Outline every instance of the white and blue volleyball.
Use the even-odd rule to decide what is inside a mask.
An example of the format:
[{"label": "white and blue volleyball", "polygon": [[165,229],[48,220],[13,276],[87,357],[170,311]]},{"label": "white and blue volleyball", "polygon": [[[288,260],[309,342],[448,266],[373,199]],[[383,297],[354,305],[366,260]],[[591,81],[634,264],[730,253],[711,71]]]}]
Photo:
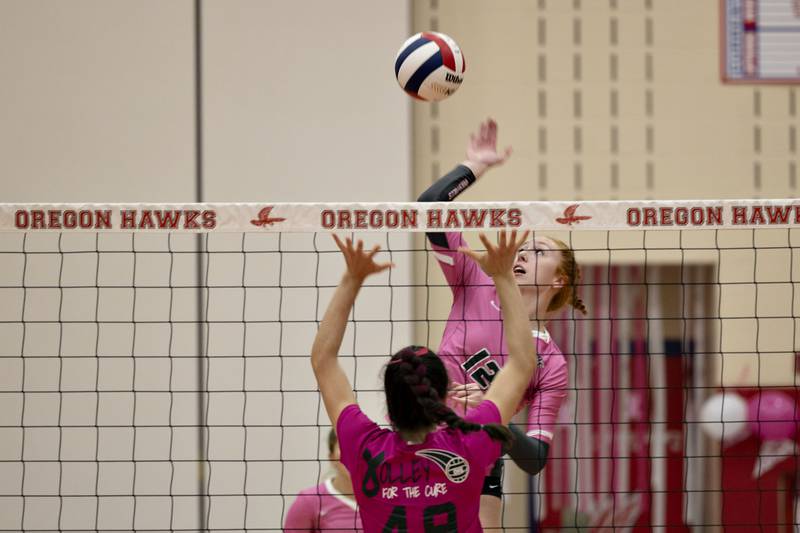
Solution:
[{"label": "white and blue volleyball", "polygon": [[421,32],[407,39],[398,52],[395,63],[395,73],[399,84],[403,90],[413,97],[427,101],[439,101],[453,94],[462,84],[465,68],[465,61],[460,48],[452,38],[444,34],[436,32]]}]

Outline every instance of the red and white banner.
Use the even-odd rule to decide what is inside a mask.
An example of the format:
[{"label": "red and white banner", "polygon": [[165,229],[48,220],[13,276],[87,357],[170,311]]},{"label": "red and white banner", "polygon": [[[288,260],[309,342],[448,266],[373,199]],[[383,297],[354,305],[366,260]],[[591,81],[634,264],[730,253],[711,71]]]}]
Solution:
[{"label": "red and white banner", "polygon": [[761,226],[781,227],[800,226],[800,201],[789,199],[767,200],[722,200],[571,202],[389,203],[337,204],[307,203],[280,204],[250,203],[214,204],[0,204],[0,231],[48,231],[123,232],[138,231],[183,232],[285,232],[487,230],[505,228],[548,230],[611,230],[739,228]]},{"label": "red and white banner", "polygon": [[[703,312],[693,304],[708,300],[706,281],[712,279],[712,269],[699,265],[684,267],[679,271],[688,285],[662,284],[679,272],[668,267],[614,266],[593,265],[583,269],[585,286],[580,294],[590,312],[587,318],[570,312],[551,323],[551,333],[567,357],[570,374],[567,399],[562,407],[546,466],[535,482],[539,498],[536,514],[542,532],[578,528],[589,532],[612,531],[628,532],[649,531],[658,526],[671,531],[688,531],[689,526],[703,524],[704,453],[693,419],[696,399],[691,395],[693,380],[702,378],[703,356],[692,355],[705,344],[702,321],[690,320]],[[666,309],[685,306],[686,320],[671,338],[664,330]]]}]

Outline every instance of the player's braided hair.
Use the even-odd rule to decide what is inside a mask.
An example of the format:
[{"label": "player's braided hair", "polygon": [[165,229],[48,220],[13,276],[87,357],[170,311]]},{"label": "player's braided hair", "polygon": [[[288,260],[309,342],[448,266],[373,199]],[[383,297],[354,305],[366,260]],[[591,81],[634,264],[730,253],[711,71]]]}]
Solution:
[{"label": "player's braided hair", "polygon": [[462,432],[485,431],[491,438],[502,442],[504,446],[510,445],[513,438],[509,429],[501,424],[477,424],[466,421],[443,403],[447,393],[448,377],[443,363],[438,355],[424,347],[416,346],[408,346],[395,354],[387,365],[384,377],[384,381],[389,417],[395,427],[406,431],[442,424]]},{"label": "player's braided hair", "polygon": [[564,285],[554,296],[550,302],[547,311],[555,311],[568,304],[585,315],[587,314],[587,309],[582,299],[577,296],[577,286],[581,280],[581,273],[580,268],[576,261],[574,251],[567,246],[563,241],[554,238],[550,238],[560,249],[562,256],[558,269],[558,271],[565,279]]}]

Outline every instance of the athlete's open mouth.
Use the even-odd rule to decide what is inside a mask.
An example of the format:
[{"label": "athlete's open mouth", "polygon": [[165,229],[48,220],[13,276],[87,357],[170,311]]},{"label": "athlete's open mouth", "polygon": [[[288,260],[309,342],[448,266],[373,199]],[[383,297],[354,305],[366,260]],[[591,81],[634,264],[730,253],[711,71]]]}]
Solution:
[{"label": "athlete's open mouth", "polygon": [[513,272],[515,274],[525,274],[526,272],[526,270],[521,266],[518,265],[514,267]]}]

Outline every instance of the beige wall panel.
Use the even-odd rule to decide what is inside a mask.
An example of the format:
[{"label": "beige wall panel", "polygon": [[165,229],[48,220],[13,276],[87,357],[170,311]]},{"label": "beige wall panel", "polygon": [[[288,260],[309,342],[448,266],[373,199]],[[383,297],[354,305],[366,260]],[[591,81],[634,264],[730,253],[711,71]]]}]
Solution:
[{"label": "beige wall panel", "polygon": [[190,201],[194,199],[193,87],[191,1],[156,2],[81,0],[67,2],[6,0],[0,4],[0,60],[5,80],[0,86],[0,101],[4,101],[0,143],[0,170],[3,202],[39,201],[43,202]]},{"label": "beige wall panel", "polygon": [[249,201],[256,197],[268,201],[409,201],[409,100],[398,87],[393,72],[393,58],[408,33],[409,8],[407,2],[368,2],[363,0],[286,2],[251,0],[213,0],[206,3],[206,118],[208,197],[220,201]]}]

